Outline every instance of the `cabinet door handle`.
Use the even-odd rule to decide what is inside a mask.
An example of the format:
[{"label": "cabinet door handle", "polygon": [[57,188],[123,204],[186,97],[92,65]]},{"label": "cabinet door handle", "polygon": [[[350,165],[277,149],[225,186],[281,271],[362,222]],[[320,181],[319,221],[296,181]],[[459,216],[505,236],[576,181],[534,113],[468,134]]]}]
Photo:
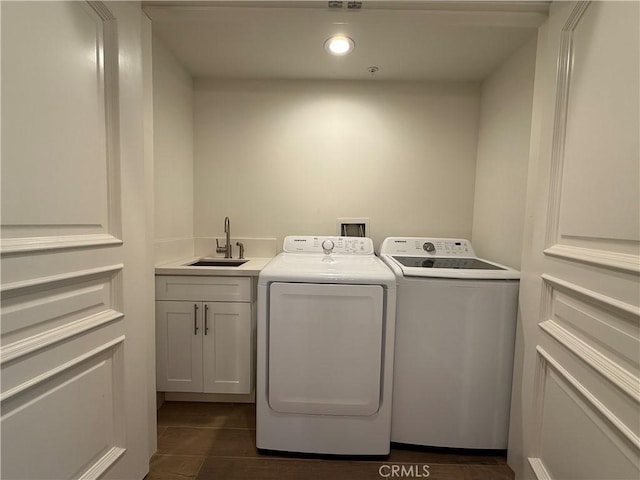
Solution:
[{"label": "cabinet door handle", "polygon": [[197,335],[199,329],[197,325],[197,319],[198,305],[196,304],[194,304],[194,335]]},{"label": "cabinet door handle", "polygon": [[209,328],[208,325],[208,312],[209,308],[208,305],[205,304],[204,309],[204,334],[207,335],[208,333]]}]

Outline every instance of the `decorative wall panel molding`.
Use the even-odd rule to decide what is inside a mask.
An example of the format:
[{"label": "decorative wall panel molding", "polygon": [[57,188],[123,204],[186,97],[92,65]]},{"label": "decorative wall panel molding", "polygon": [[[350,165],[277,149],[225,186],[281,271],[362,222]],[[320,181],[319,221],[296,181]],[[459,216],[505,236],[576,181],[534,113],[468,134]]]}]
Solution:
[{"label": "decorative wall panel molding", "polygon": [[634,273],[640,273],[640,256],[595,249],[556,244],[545,249],[544,253],[550,256],[562,258],[573,261],[599,266],[613,270],[617,270],[626,271]]},{"label": "decorative wall panel molding", "polygon": [[640,403],[640,379],[637,374],[639,365],[640,340],[637,335],[640,324],[640,308],[545,274],[542,276],[545,287],[543,295],[543,311],[547,318],[539,323],[540,328],[616,387],[626,394],[636,403]]},{"label": "decorative wall panel molding", "polygon": [[554,480],[546,469],[543,462],[540,458],[530,457],[528,460],[533,471],[536,476],[537,480]]},{"label": "decorative wall panel molding", "polygon": [[[553,134],[545,254],[575,262],[640,274],[640,225],[638,172],[637,117],[638,91],[638,38],[634,41],[617,33],[634,30],[608,28],[612,13],[597,2],[578,1],[562,29],[557,65],[556,96]],[[614,74],[619,80],[611,80],[612,71],[606,67],[621,64],[630,70]],[[618,168],[608,169],[607,155],[617,156]],[[608,95],[592,95],[605,88]],[[609,121],[615,110],[617,122]],[[612,91],[611,82],[616,84]]]},{"label": "decorative wall panel molding", "polygon": [[542,278],[546,284],[556,289],[571,292],[576,296],[581,298],[588,302],[599,304],[602,308],[612,310],[617,314],[624,317],[631,317],[636,319],[637,322],[640,317],[640,307],[626,303],[608,296],[596,292],[547,274],[543,274]]},{"label": "decorative wall panel molding", "polygon": [[625,393],[637,403],[640,403],[640,385],[638,377],[632,374],[618,365],[553,321],[549,320],[540,324],[542,329],[601,375],[616,387]]},{"label": "decorative wall panel molding", "polygon": [[[554,468],[570,469],[575,478],[594,478],[598,476],[597,470],[616,469],[616,477],[611,477],[611,471],[606,472],[609,476],[601,478],[632,478],[637,472],[637,465],[640,458],[640,438],[545,350],[539,345],[536,349],[537,354],[535,395],[533,407],[535,429],[529,459],[530,465],[540,480],[567,478],[567,472],[554,472]],[[620,460],[610,465],[606,464],[598,465],[597,457],[602,449],[608,450],[603,459],[616,457]],[[566,415],[570,411],[573,418],[562,419],[571,424],[571,428],[564,428],[560,425],[552,424],[558,415]],[[565,442],[567,448],[561,448],[553,442]],[[583,438],[590,438],[588,445],[580,443]],[[558,432],[562,432],[567,438],[558,439]],[[578,471],[583,469],[592,475],[590,477]],[[621,477],[619,471],[627,472]],[[595,448],[594,452],[586,451]],[[572,408],[568,409],[567,402]]]},{"label": "decorative wall panel molding", "polygon": [[[87,234],[85,235],[67,235],[51,237],[38,237],[6,238],[0,239],[0,251],[1,255],[17,254],[41,251],[104,246],[121,245],[123,241],[110,234]],[[3,225],[2,229],[6,231],[7,227]]]},{"label": "decorative wall panel molding", "polygon": [[[97,478],[125,452],[124,370],[122,346],[125,336],[121,336],[61,365],[55,367],[2,393],[0,399],[2,408],[1,429],[3,449],[2,478]],[[74,435],[57,435],[57,441],[51,443],[51,436],[41,434],[50,431],[64,432],[72,428]]]},{"label": "decorative wall panel molding", "polygon": [[124,342],[125,337],[121,336],[92,350],[65,363],[47,371],[46,372],[16,386],[7,390],[0,392],[0,403],[8,400],[53,378],[62,373],[75,367],[85,361],[103,353]]},{"label": "decorative wall panel molding", "polygon": [[[118,66],[119,58],[115,18],[103,2],[53,2],[18,8],[9,6],[6,14],[12,17],[12,28],[3,28],[3,36],[11,40],[3,50],[3,65],[8,74],[3,74],[3,119],[11,120],[3,123],[2,238],[0,242],[0,255],[14,255],[42,251],[118,245],[122,243],[120,187]],[[42,35],[30,36],[32,30],[41,30]],[[41,141],[33,142],[34,135]]]},{"label": "decorative wall panel molding", "polygon": [[[141,122],[140,55],[150,47],[150,23],[140,24],[140,5],[92,1],[64,1],[56,2],[2,2],[2,163],[0,252],[5,274],[1,287],[0,362],[2,380],[0,422],[2,453],[0,477],[14,479],[52,479],[141,478],[146,470],[150,446],[147,394],[152,386],[144,360],[148,344],[149,290],[139,280],[145,277],[146,260],[132,262],[125,272],[124,261],[148,253],[143,227],[134,218],[145,197],[134,192],[147,181],[140,169],[122,169],[121,157],[143,162],[139,150],[143,143]],[[123,242],[123,215],[137,225]],[[121,142],[121,129],[130,124],[134,128],[127,142]],[[122,209],[125,199],[131,208]],[[120,67],[130,63],[136,68]]]},{"label": "decorative wall panel molding", "polygon": [[96,462],[81,475],[78,478],[78,480],[93,480],[98,478],[110,467],[115,464],[120,457],[126,452],[125,448],[115,446],[110,449]]},{"label": "decorative wall panel molding", "polygon": [[122,264],[114,265],[2,285],[0,291],[2,302],[1,312],[3,320],[0,335],[2,346],[0,353],[0,365],[56,343],[123,318],[120,291]]}]

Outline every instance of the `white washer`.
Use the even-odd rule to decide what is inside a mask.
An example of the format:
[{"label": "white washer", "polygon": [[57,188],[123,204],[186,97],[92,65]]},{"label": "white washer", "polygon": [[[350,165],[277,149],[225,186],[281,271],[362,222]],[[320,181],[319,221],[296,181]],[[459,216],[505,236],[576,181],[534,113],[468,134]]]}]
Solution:
[{"label": "white washer", "polygon": [[405,444],[470,449],[507,449],[519,277],[519,272],[505,266],[477,258],[468,239],[396,237],[385,239],[380,250],[380,256],[394,272],[398,280],[394,382],[394,401],[392,421],[392,441]]},{"label": "white washer", "polygon": [[290,236],[284,240],[283,252],[273,259],[260,273],[258,282],[256,422],[257,448],[264,450],[327,454],[362,455],[386,455],[390,451],[391,405],[395,316],[396,280],[390,269],[374,255],[372,242],[369,238]]}]

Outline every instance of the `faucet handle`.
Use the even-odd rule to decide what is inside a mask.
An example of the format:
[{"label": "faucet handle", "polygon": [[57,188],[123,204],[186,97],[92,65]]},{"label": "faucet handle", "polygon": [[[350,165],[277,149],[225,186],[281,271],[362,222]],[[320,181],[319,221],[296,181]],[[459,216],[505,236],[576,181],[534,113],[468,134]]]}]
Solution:
[{"label": "faucet handle", "polygon": [[226,246],[222,246],[222,248],[219,244],[219,240],[220,239],[216,238],[216,253],[226,253]]},{"label": "faucet handle", "polygon": [[239,259],[244,259],[244,247],[243,243],[238,241],[236,244],[239,248]]}]

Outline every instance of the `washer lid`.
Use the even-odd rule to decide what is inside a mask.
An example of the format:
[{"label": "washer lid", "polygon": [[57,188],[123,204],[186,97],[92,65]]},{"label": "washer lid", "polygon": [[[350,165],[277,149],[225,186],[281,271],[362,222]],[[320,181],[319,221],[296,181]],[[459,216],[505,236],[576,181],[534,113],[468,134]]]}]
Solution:
[{"label": "washer lid", "polygon": [[421,237],[391,237],[384,240],[380,250],[381,257],[394,271],[397,276],[475,279],[493,279],[498,280],[519,279],[519,272],[506,266],[476,257],[473,249],[469,241],[465,239]]},{"label": "washer lid", "polygon": [[404,267],[423,268],[459,269],[468,270],[505,270],[506,268],[492,263],[474,258],[465,258],[437,257],[432,258],[403,256],[394,256],[392,257]]},{"label": "washer lid", "polygon": [[[381,255],[381,258],[390,266],[397,276],[404,277],[443,278],[468,279],[493,280],[517,280],[521,277],[519,272],[506,266],[473,257],[471,258],[456,259],[457,266],[450,265],[441,267],[435,266],[407,266],[402,264],[403,256],[397,256]],[[473,264],[480,265],[487,265],[487,268],[464,268],[465,262],[469,265]],[[446,259],[449,263],[453,259]]]}]

